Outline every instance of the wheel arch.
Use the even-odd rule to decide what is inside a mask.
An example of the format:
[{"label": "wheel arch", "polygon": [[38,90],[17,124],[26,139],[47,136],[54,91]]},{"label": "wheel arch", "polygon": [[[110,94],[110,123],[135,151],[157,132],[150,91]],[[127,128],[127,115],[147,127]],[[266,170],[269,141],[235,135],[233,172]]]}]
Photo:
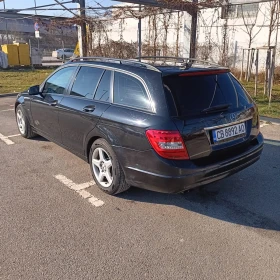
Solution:
[{"label": "wheel arch", "polygon": [[89,156],[90,150],[92,145],[96,140],[101,138],[107,141],[111,146],[113,148],[114,145],[118,145],[119,144],[118,139],[114,133],[110,130],[110,127],[100,123],[98,123],[94,129],[88,134],[84,141],[85,145],[84,146],[84,155],[85,155],[88,162],[89,162]]},{"label": "wheel arch", "polygon": [[17,100],[15,103],[14,109],[16,113],[17,108],[21,103]]},{"label": "wheel arch", "polygon": [[86,152],[85,150],[86,154],[87,161],[89,164],[89,156],[91,147],[94,142],[99,139],[100,139],[104,138],[100,136],[94,136],[88,139],[90,140],[87,141],[86,148]]}]

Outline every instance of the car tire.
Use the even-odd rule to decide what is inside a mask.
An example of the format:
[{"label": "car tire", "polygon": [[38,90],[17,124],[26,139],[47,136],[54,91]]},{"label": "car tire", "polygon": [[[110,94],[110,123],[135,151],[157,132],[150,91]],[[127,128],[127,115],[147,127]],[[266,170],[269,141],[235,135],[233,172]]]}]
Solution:
[{"label": "car tire", "polygon": [[34,137],[38,134],[34,133],[34,132],[29,122],[29,121],[24,112],[22,105],[18,105],[16,109],[16,118],[18,129],[22,137],[29,139]]},{"label": "car tire", "polygon": [[103,139],[97,139],[92,145],[89,156],[90,164],[92,175],[97,185],[100,189],[106,193],[111,195],[115,195],[125,191],[131,187],[126,183],[125,175],[119,162],[117,159],[116,155],[111,147],[107,141]]}]

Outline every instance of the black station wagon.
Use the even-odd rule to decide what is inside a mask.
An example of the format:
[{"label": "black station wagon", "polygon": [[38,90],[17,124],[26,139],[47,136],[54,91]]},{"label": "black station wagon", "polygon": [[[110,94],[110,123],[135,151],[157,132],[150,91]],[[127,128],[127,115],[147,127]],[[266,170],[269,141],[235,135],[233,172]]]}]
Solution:
[{"label": "black station wagon", "polygon": [[263,143],[257,107],[248,94],[228,69],[205,62],[175,58],[172,64],[167,58],[142,58],[146,63],[129,60],[98,58],[76,58],[53,72],[40,86],[32,86],[29,91],[19,94],[15,103],[16,117],[19,130],[23,137],[30,138],[38,134],[62,146],[90,163],[92,174],[98,187],[107,193],[113,195],[125,191],[131,186],[168,193],[177,193],[224,178],[243,169],[257,161],[262,153]]}]

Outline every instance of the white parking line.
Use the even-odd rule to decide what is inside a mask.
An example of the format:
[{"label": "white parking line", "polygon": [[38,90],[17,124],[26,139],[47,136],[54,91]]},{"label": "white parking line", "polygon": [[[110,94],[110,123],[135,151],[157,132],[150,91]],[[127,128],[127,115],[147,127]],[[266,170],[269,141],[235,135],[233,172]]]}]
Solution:
[{"label": "white parking line", "polygon": [[273,141],[265,140],[264,143],[267,144],[273,145],[276,146],[280,146],[280,142],[278,141]]},{"label": "white parking line", "polygon": [[21,136],[21,134],[17,134],[8,136],[6,137],[9,138]]},{"label": "white parking line", "polygon": [[5,110],[0,110],[0,112],[14,111],[14,109],[7,109]]},{"label": "white parking line", "polygon": [[53,176],[57,179],[62,183],[72,190],[79,194],[82,197],[92,204],[93,206],[98,207],[105,205],[103,204],[105,203],[101,200],[95,197],[87,191],[84,189],[86,189],[96,184],[94,183],[96,182],[92,181],[80,184],[77,184],[72,181],[65,176],[61,174],[57,174],[59,175]]},{"label": "white parking line", "polygon": [[266,123],[264,123],[260,125],[260,128],[264,128],[262,127],[267,126],[270,124]]},{"label": "white parking line", "polygon": [[5,136],[0,133],[0,140],[1,140],[8,145],[11,145],[16,144],[11,140],[8,138],[10,137]]}]

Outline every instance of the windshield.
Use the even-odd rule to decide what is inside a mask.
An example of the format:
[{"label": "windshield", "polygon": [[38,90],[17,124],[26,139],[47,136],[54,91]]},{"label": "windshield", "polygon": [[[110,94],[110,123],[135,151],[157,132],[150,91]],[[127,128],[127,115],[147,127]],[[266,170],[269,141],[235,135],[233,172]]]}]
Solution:
[{"label": "windshield", "polygon": [[186,76],[181,76],[177,75],[167,76],[163,78],[164,85],[166,90],[166,94],[171,94],[176,104],[179,116],[185,116],[202,114],[210,108],[224,106],[228,110],[234,109],[238,107],[238,99],[234,85],[228,73],[223,73],[221,74],[212,75]]}]

